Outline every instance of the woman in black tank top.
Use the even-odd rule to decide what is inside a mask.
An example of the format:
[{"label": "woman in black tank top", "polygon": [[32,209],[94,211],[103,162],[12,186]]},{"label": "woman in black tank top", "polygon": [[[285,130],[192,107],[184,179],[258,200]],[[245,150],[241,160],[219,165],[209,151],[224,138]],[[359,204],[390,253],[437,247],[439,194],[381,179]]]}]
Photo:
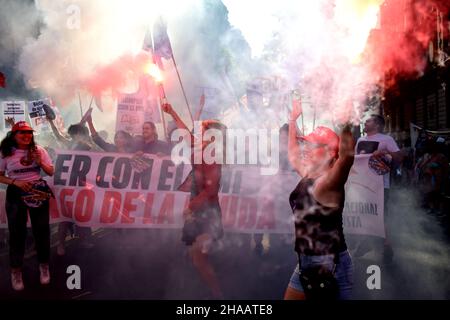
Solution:
[{"label": "woman in black tank top", "polygon": [[303,178],[299,183],[296,188],[291,194],[289,200],[295,216],[295,232],[296,236],[295,249],[298,254],[303,254],[313,256],[336,254],[347,250],[343,232],[342,221],[342,213],[344,205],[342,200],[337,207],[331,207],[325,206],[315,200],[310,191],[314,187],[315,179],[307,178]]},{"label": "woman in black tank top", "polygon": [[[289,161],[302,178],[297,186],[290,196],[289,200],[295,219],[295,249],[299,258],[299,264],[295,270],[285,294],[285,299],[303,299],[312,297],[311,291],[303,288],[306,283],[304,277],[311,269],[320,268],[327,269],[329,274],[335,277],[337,285],[337,291],[333,298],[344,299],[350,298],[352,283],[352,266],[351,259],[348,253],[343,232],[342,215],[345,197],[344,186],[347,180],[354,158],[354,140],[349,127],[343,129],[340,137],[329,128],[320,126],[307,136],[297,137],[297,131],[296,122],[302,111],[300,104],[294,105],[289,122]],[[299,279],[302,274],[302,283]]]}]

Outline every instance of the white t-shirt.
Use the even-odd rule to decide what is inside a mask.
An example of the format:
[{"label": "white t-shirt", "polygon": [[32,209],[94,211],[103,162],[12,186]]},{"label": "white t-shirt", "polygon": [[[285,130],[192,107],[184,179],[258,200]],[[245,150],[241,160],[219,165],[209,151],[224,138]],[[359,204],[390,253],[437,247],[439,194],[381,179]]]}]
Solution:
[{"label": "white t-shirt", "polygon": [[[355,148],[356,154],[373,153],[374,150],[385,151],[392,153],[397,152],[400,150],[397,145],[393,138],[385,134],[377,133],[377,134],[369,136],[360,137],[357,142]],[[388,173],[383,176],[384,182],[384,188],[390,188],[390,173]],[[369,143],[364,146],[364,144],[359,145],[362,142],[372,142],[374,143]]]},{"label": "white t-shirt", "polygon": [[[41,177],[40,170],[41,172],[41,167],[37,165],[34,161],[30,163],[27,162],[28,156],[28,150],[14,149],[13,147],[13,153],[10,157],[3,158],[0,153],[0,172],[6,172],[6,174],[9,178],[28,181],[32,181],[39,180]],[[36,146],[41,155],[41,159],[43,164],[52,165],[52,161],[46,150],[40,146]]]}]

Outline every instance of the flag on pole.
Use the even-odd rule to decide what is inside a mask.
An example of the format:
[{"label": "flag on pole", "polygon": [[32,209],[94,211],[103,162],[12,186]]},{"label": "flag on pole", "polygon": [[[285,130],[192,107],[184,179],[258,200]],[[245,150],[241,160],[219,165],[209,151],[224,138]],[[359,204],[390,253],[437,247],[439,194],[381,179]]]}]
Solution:
[{"label": "flag on pole", "polygon": [[6,79],[5,75],[1,72],[0,73],[0,87],[5,88],[6,86]]},{"label": "flag on pole", "polygon": [[167,26],[163,19],[159,18],[155,23],[153,27],[153,51],[154,59],[160,69],[163,70],[162,58],[169,59],[173,56],[171,44],[167,32]]},{"label": "flag on pole", "polygon": [[151,52],[152,50],[152,36],[150,30],[150,28],[148,29],[147,30],[144,38],[143,45],[142,49],[147,52]]},{"label": "flag on pole", "polygon": [[200,108],[203,108],[204,107],[206,98],[204,92],[203,92],[200,98]]},{"label": "flag on pole", "polygon": [[200,98],[199,109],[195,118],[196,122],[197,121],[199,120],[203,110],[204,106],[205,106],[206,98],[204,90],[203,90],[202,94]]},{"label": "flag on pole", "polygon": [[165,59],[170,59],[172,56],[172,50],[170,41],[167,32],[167,26],[163,19],[159,18],[155,24],[153,32],[154,46],[154,53]]}]

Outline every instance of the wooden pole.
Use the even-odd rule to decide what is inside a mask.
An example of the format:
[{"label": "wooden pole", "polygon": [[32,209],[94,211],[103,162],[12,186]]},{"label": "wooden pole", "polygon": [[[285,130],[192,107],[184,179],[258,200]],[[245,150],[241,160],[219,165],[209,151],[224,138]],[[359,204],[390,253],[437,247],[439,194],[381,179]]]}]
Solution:
[{"label": "wooden pole", "polygon": [[201,114],[202,114],[205,103],[206,97],[205,98],[205,93],[204,88],[200,99],[200,104],[199,109],[196,115],[195,120],[198,121],[199,121]]},{"label": "wooden pole", "polygon": [[83,110],[82,105],[80,92],[78,91],[79,105],[80,109],[81,119],[83,116]]},{"label": "wooden pole", "polygon": [[90,103],[88,109],[90,109],[93,102],[94,96],[95,95],[92,95]]},{"label": "wooden pole", "polygon": [[171,56],[172,60],[175,68],[180,85],[188,111],[192,122],[194,126],[194,119],[192,115],[192,114],[187,97],[181,79],[176,62],[172,51]]},{"label": "wooden pole", "polygon": [[[158,85],[160,108],[161,118],[163,127],[163,131],[166,142],[168,142],[168,135],[165,121],[165,117],[164,112],[162,109],[162,105],[167,102],[165,92],[162,81],[160,82],[157,83]],[[151,31],[150,36],[151,34],[152,48],[152,59],[154,64],[157,65],[155,58],[154,50],[154,46],[153,31]]]},{"label": "wooden pole", "polygon": [[169,139],[168,134],[165,122],[165,117],[164,113],[161,108],[163,104],[167,103],[167,99],[166,97],[164,88],[162,83],[159,83],[160,101],[160,111],[162,116],[162,120],[163,128],[165,139],[167,142]]},{"label": "wooden pole", "polygon": [[313,126],[312,130],[313,132],[315,128],[316,112],[316,108],[314,104],[313,109]]}]

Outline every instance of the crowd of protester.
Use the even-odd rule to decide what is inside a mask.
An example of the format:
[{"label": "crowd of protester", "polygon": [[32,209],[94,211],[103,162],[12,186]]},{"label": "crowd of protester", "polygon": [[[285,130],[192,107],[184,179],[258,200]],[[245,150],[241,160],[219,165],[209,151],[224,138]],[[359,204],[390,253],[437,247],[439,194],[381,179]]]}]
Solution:
[{"label": "crowd of protester", "polygon": [[420,200],[420,205],[429,213],[439,216],[445,215],[449,212],[450,186],[449,164],[450,154],[450,140],[448,136],[433,134],[429,133],[425,130],[421,130],[413,149],[409,139],[400,144],[404,158],[402,162],[393,164],[392,183],[397,187],[402,187],[413,188],[417,193]]},{"label": "crowd of protester", "polygon": [[[450,187],[449,166],[450,144],[446,137],[431,134],[425,130],[421,131],[413,148],[409,140],[397,142],[387,134],[383,134],[384,120],[381,116],[373,115],[366,121],[364,130],[366,134],[357,141],[354,150],[354,154],[370,153],[384,161],[389,168],[384,175],[385,216],[388,214],[389,188],[413,188],[420,197],[420,204],[428,213],[444,217],[450,209]],[[203,164],[194,168],[191,174],[193,181],[214,180],[214,188],[204,186],[203,182],[191,189],[191,203],[184,215],[186,220],[183,230],[183,241],[189,246],[193,263],[198,269],[200,275],[210,288],[214,298],[223,298],[222,293],[216,278],[214,269],[208,259],[208,251],[212,241],[223,237],[220,208],[217,194],[220,181],[221,167],[214,168]],[[51,126],[53,135],[43,135],[34,137],[45,149],[50,158],[55,155],[54,148],[84,151],[126,153],[139,157],[145,153],[160,156],[169,156],[173,145],[159,139],[155,124],[151,122],[144,122],[141,135],[133,136],[123,130],[115,133],[113,143],[108,142],[96,129],[92,118],[89,114],[81,123],[71,124],[65,133],[56,127],[52,118],[48,119]],[[77,226],[69,222],[62,222],[58,225],[56,254],[65,256],[65,245],[69,240],[79,239],[80,249],[89,249],[95,246],[91,228]],[[13,235],[14,241],[8,243],[4,229],[0,235],[0,248],[10,245],[10,250],[12,273],[12,285],[15,290],[23,290],[24,286],[20,272],[25,244],[22,227],[18,244],[17,235]],[[243,237],[244,241],[251,241],[254,253],[261,258],[269,250],[276,250],[281,246],[291,246],[293,240],[291,236],[256,233],[251,238]],[[306,174],[302,166],[296,166],[297,160],[288,158],[288,154],[293,152],[288,141],[293,129],[289,123],[280,128],[280,169],[286,171],[298,171],[304,183]],[[48,262],[49,249],[48,230],[44,232],[44,237],[36,228],[35,235],[39,259],[42,285],[50,281]],[[297,281],[302,268],[296,267],[285,298],[304,298],[302,284]],[[350,260],[346,262],[350,265],[345,267],[340,264],[346,261],[348,251],[343,235],[339,243],[339,251],[331,252],[340,258],[336,264],[343,272],[351,273]],[[339,149],[336,144],[334,152],[324,168],[332,173],[335,163],[340,164],[338,155]],[[386,230],[386,238],[383,245],[385,258],[392,260],[393,250],[389,241],[390,231]],[[184,129],[188,128],[168,104],[164,110],[173,117],[178,127]],[[123,242],[139,230],[117,230],[118,234],[117,241]],[[361,241],[355,252],[355,258],[368,251],[366,241]],[[3,183],[9,185],[8,190],[16,188],[14,175],[4,176]],[[209,212],[208,221],[200,221],[201,214],[195,211],[200,207]],[[309,195],[300,192],[301,196],[297,200],[299,204],[306,199],[313,199],[321,194]],[[350,298],[351,287],[347,287],[340,291],[340,298]],[[298,255],[306,261],[305,250],[296,248]],[[336,134],[319,127],[323,131],[339,141]],[[341,189],[348,175],[348,171],[339,181]],[[31,127],[27,127],[26,131],[17,129],[20,134],[32,132]],[[204,122],[206,127],[220,125],[215,122]],[[311,142],[319,147],[330,142],[325,143]],[[203,208],[202,201],[208,204],[208,209]],[[196,231],[194,235],[190,229],[195,226]],[[316,181],[323,172],[317,172]],[[204,192],[208,192],[208,197],[204,199]],[[294,214],[299,209],[293,206]],[[213,220],[210,212],[215,212]],[[324,134],[314,133],[319,136]],[[308,136],[303,139],[308,141]],[[314,179],[310,180],[315,185]],[[342,213],[342,207],[338,211]]]}]

